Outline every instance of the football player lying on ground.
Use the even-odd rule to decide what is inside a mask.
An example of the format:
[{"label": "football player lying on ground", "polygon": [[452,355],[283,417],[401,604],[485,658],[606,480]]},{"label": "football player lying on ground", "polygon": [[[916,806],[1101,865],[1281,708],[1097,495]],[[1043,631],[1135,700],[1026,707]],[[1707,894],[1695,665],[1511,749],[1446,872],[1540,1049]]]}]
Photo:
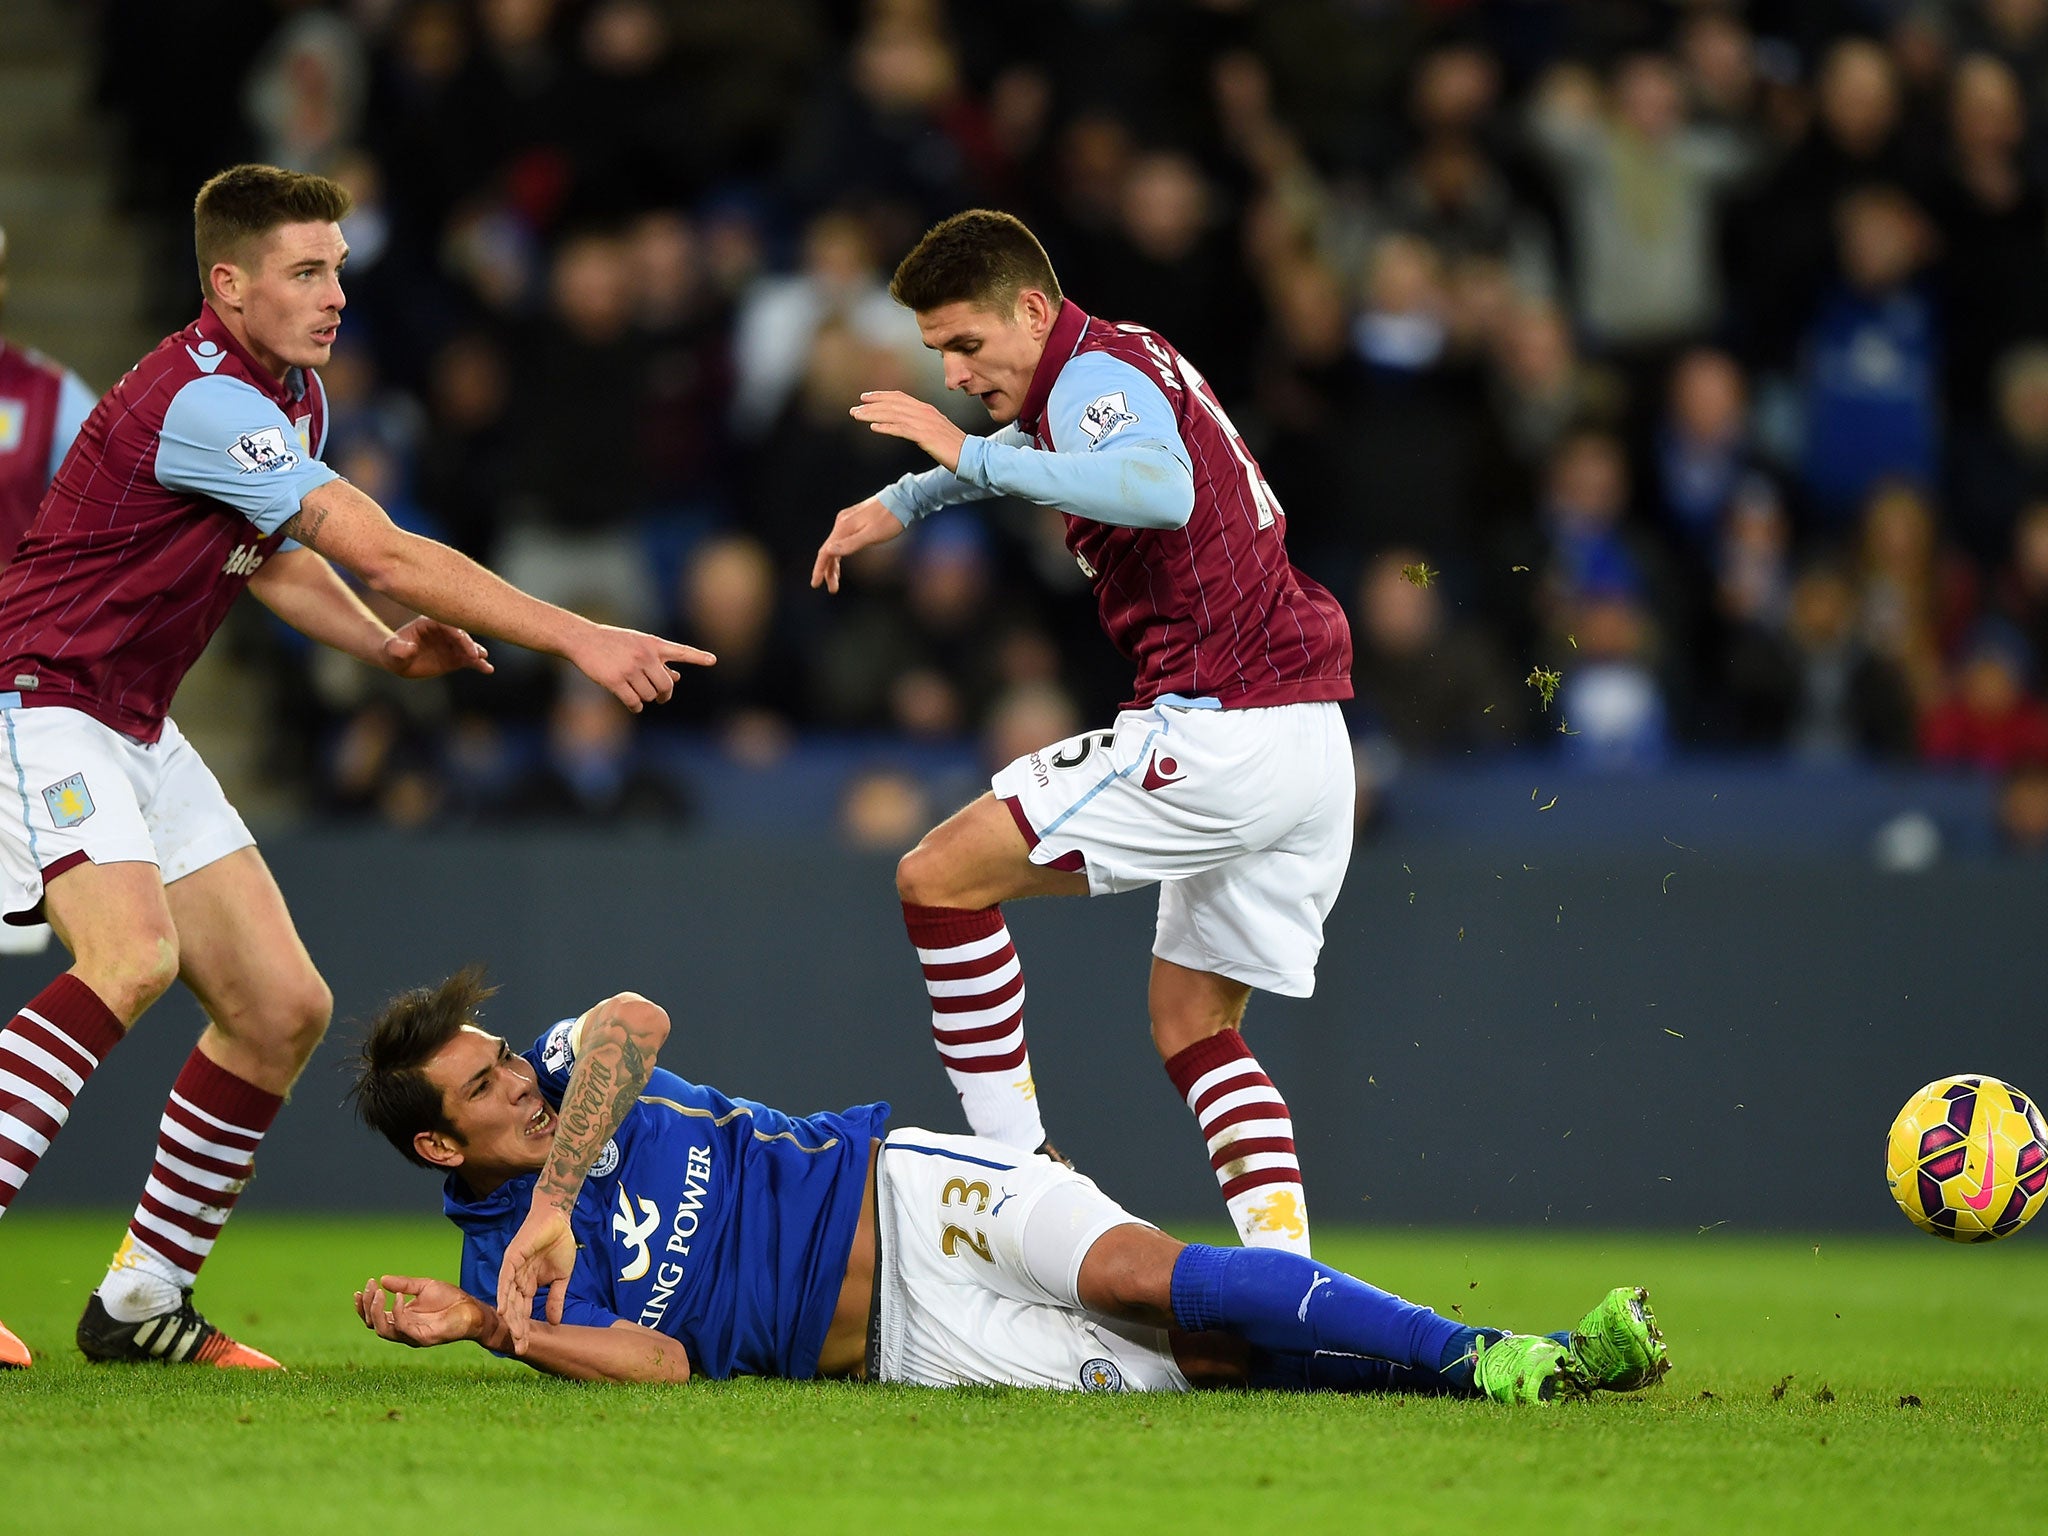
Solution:
[{"label": "football player lying on ground", "polygon": [[565,1378],[679,1382],[698,1376],[850,1377],[941,1386],[974,1383],[1088,1390],[1179,1390],[1212,1385],[1444,1394],[1528,1403],[1595,1389],[1632,1390],[1658,1380],[1667,1355],[1640,1288],[1616,1288],[1571,1331],[1536,1336],[1462,1325],[1292,1251],[1184,1244],[1125,1212],[1081,1174],[998,1142],[904,1127],[885,1134],[886,1103],[800,1118],[690,1082],[654,1065],[670,1019],[650,1000],[625,992],[549,1029],[522,1055],[476,1023],[487,989],[474,969],[392,1000],[367,1033],[353,1094],[361,1117],[415,1163],[446,1169],[445,1212],[465,1232],[459,1283],[387,1274],[355,1294],[358,1315],[382,1337],[418,1347],[470,1340]]}]

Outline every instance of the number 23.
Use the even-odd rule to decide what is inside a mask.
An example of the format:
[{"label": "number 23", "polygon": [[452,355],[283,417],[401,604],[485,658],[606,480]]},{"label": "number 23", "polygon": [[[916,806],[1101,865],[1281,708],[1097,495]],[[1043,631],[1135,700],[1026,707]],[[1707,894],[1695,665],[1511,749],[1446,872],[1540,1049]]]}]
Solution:
[{"label": "number 23", "polygon": [[[989,1207],[991,1192],[987,1184],[980,1181],[969,1183],[959,1177],[948,1181],[941,1191],[941,1208],[958,1206],[977,1214],[985,1213]],[[949,1222],[942,1228],[941,1247],[947,1257],[957,1257],[962,1243],[981,1260],[993,1264],[993,1257],[984,1234],[978,1230],[972,1231]]]}]

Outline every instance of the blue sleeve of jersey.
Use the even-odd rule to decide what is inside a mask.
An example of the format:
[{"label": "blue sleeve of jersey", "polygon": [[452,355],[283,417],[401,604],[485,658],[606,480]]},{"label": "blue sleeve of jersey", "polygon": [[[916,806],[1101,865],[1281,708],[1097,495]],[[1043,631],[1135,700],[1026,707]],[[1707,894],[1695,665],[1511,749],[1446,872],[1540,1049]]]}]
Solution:
[{"label": "blue sleeve of jersey", "polygon": [[301,450],[296,431],[276,405],[244,380],[210,374],[193,380],[178,391],[165,415],[155,463],[156,478],[166,489],[216,499],[238,510],[265,535],[274,532],[297,513],[306,495],[339,477],[336,472]]},{"label": "blue sleeve of jersey", "polygon": [[53,480],[78,433],[97,402],[97,398],[77,374],[67,369],[62,375],[46,480]]},{"label": "blue sleeve of jersey", "polygon": [[[991,487],[970,483],[941,466],[921,473],[907,474],[877,494],[884,506],[906,526],[948,506],[992,498],[1001,493]],[[984,439],[970,437],[967,443],[985,442],[1013,446],[1026,445],[1030,438],[1013,423]]]},{"label": "blue sleeve of jersey", "polygon": [[1178,432],[1173,412],[1156,383],[1132,365],[1102,353],[1084,353],[1066,365],[1054,387],[1046,410],[1055,452],[970,437],[962,448],[957,475],[964,481],[1103,523],[1140,528],[1185,527],[1194,507],[1192,459]]}]

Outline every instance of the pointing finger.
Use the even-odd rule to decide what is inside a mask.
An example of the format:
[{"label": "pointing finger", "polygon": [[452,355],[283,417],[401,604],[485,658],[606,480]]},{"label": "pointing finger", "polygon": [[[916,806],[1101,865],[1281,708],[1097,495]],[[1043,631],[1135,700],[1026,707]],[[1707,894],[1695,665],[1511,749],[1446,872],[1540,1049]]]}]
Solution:
[{"label": "pointing finger", "polygon": [[706,666],[715,664],[716,658],[714,654],[693,646],[664,640],[659,642],[660,655],[664,661],[679,661],[693,665]]}]

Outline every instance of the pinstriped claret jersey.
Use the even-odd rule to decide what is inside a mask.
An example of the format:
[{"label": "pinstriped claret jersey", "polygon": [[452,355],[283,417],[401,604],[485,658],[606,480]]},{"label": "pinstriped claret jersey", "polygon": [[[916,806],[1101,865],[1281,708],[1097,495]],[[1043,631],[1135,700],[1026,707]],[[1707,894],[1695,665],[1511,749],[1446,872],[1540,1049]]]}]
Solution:
[{"label": "pinstriped claret jersey", "polygon": [[75,707],[141,743],[157,741],[174,692],[256,570],[284,542],[280,531],[309,491],[338,477],[318,459],[328,430],[324,393],[315,374],[294,368],[281,383],[267,374],[208,307],[194,323],[168,337],[125,376],[93,409],[0,581],[0,692],[20,691],[24,704]]},{"label": "pinstriped claret jersey", "polygon": [[[1172,529],[1122,526],[1066,515],[1066,544],[1092,583],[1102,627],[1118,649],[1138,665],[1132,708],[1144,708],[1163,695],[1216,698],[1228,709],[1351,698],[1352,641],[1343,607],[1323,586],[1293,568],[1285,547],[1285,513],[1203,377],[1166,340],[1147,328],[1092,319],[1067,299],[1058,314],[1017,422],[1040,450],[1074,453],[1137,417],[1109,373],[1137,374],[1163,397],[1194,477],[1195,500],[1187,525]],[[1116,360],[1077,397],[1073,421],[1049,407],[1064,370],[1085,359],[1092,368],[1100,358]]]}]

